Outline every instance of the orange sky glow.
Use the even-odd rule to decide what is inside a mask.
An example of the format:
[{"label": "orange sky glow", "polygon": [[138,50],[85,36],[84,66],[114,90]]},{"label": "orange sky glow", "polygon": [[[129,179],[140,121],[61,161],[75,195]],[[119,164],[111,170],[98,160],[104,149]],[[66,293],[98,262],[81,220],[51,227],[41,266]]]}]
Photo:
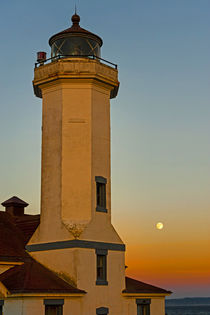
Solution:
[{"label": "orange sky glow", "polygon": [[157,243],[149,243],[147,244],[139,242],[139,246],[130,244],[127,249],[126,262],[128,266],[127,273],[128,276],[135,277],[143,281],[152,283],[160,286],[164,286],[168,289],[172,291],[178,286],[189,287],[194,285],[197,289],[199,286],[210,287],[210,270],[209,266],[210,258],[210,253],[207,249],[209,249],[210,241],[201,241],[196,243],[197,242]]}]

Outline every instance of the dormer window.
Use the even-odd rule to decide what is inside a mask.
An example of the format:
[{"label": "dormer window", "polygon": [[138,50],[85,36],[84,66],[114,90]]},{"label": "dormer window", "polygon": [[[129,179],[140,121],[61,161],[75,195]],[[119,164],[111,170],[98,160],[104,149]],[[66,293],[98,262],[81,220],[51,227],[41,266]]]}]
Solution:
[{"label": "dormer window", "polygon": [[95,177],[96,185],[96,211],[103,212],[107,212],[106,205],[106,189],[107,179],[103,177],[99,176],[97,176]]}]

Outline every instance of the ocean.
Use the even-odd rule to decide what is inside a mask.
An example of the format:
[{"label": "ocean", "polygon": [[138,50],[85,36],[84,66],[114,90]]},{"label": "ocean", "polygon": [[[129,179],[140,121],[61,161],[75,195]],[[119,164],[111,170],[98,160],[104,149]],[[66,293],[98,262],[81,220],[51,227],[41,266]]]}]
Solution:
[{"label": "ocean", "polygon": [[210,305],[194,305],[192,306],[189,305],[185,306],[166,306],[166,314],[169,315],[210,315]]}]

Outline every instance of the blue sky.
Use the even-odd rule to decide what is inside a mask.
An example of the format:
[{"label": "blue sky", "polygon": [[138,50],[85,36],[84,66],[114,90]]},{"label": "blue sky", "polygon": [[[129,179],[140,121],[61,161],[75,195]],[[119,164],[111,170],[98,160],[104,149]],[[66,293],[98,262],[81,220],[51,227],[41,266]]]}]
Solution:
[{"label": "blue sky", "polygon": [[[210,151],[210,75],[210,0],[135,0],[131,1],[117,0],[113,1],[79,0],[77,4],[81,20],[81,26],[103,37],[102,57],[110,61],[118,64],[121,85],[118,97],[112,103],[112,199],[113,221],[122,237],[129,245],[133,242],[152,242],[157,239],[153,226],[158,221],[163,221],[166,227],[164,238],[159,239],[160,245],[166,239],[173,244],[177,241],[210,241],[209,223]],[[68,27],[74,8],[74,1],[63,0],[59,1],[50,0],[40,1],[13,0],[1,3],[0,18],[0,36],[1,40],[0,61],[1,74],[0,79],[1,98],[0,103],[0,196],[1,202],[15,194],[31,204],[28,208],[31,213],[39,211],[40,197],[41,116],[41,100],[34,97],[32,87],[33,69],[37,51],[44,50],[50,55],[48,40],[50,36]],[[203,295],[206,289],[198,289],[188,294]],[[127,221],[133,229],[126,228]]]}]

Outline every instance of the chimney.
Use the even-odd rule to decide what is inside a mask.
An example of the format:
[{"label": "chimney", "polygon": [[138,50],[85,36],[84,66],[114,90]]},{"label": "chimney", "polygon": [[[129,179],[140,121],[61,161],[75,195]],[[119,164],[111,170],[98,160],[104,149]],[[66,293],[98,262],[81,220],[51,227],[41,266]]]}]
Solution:
[{"label": "chimney", "polygon": [[27,203],[15,196],[13,196],[13,197],[3,202],[2,205],[3,206],[6,208],[6,212],[14,216],[23,216],[24,214],[24,208],[28,206],[28,203]]}]

